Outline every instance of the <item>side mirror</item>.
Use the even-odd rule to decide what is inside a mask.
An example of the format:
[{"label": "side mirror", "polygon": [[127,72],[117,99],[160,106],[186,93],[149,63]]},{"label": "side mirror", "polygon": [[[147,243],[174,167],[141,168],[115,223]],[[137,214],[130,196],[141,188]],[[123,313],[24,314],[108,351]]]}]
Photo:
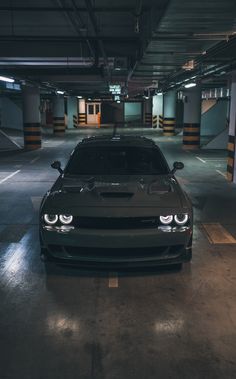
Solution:
[{"label": "side mirror", "polygon": [[54,161],[51,165],[51,166],[53,169],[57,169],[61,175],[63,172],[63,171],[61,167],[61,162],[59,161]]},{"label": "side mirror", "polygon": [[171,171],[172,175],[173,174],[178,170],[180,170],[184,168],[184,164],[181,162],[175,161],[173,164],[173,169]]}]

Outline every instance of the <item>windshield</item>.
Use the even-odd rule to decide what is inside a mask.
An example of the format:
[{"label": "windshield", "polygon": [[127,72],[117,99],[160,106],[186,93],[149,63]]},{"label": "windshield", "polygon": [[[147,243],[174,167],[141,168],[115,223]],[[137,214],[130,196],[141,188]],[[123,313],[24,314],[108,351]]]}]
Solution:
[{"label": "windshield", "polygon": [[169,170],[166,162],[158,148],[148,147],[124,146],[101,146],[97,147],[91,146],[93,147],[81,147],[76,150],[68,163],[65,174],[74,175],[143,175],[163,175],[168,174]]}]

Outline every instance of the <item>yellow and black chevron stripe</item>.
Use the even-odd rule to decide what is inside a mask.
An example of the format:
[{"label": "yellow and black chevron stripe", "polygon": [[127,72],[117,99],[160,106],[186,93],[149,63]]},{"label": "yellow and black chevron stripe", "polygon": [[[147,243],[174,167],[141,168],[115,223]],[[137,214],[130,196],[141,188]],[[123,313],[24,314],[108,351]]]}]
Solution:
[{"label": "yellow and black chevron stripe", "polygon": [[159,128],[163,128],[163,116],[161,115],[159,115]]},{"label": "yellow and black chevron stripe", "polygon": [[153,115],[152,122],[152,126],[153,128],[157,128],[157,115]]},{"label": "yellow and black chevron stripe", "polygon": [[87,122],[87,117],[86,113],[79,113],[79,124],[86,124]]},{"label": "yellow and black chevron stripe", "polygon": [[200,146],[200,123],[184,123],[183,136],[183,147],[187,149],[198,149]]},{"label": "yellow and black chevron stripe", "polygon": [[41,148],[41,132],[40,123],[24,123],[24,145],[25,149],[30,150],[32,150]]},{"label": "yellow and black chevron stripe", "polygon": [[228,146],[228,153],[227,170],[227,178],[229,181],[233,181],[234,168],[234,164],[235,148],[235,136],[229,135]]},{"label": "yellow and black chevron stripe", "polygon": [[78,119],[77,115],[73,115],[73,127],[76,128],[78,127]]},{"label": "yellow and black chevron stripe", "polygon": [[54,116],[53,121],[54,134],[59,136],[63,136],[65,133],[65,122],[64,117],[55,117]]},{"label": "yellow and black chevron stripe", "polygon": [[174,136],[175,134],[175,118],[170,118],[170,117],[168,118],[164,117],[163,120],[163,135],[166,136]]}]

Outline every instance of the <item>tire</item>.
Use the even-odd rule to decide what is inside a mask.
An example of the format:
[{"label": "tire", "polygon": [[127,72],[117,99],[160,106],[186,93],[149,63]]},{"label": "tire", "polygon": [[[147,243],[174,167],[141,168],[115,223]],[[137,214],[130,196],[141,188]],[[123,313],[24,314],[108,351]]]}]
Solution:
[{"label": "tire", "polygon": [[192,235],[191,237],[188,244],[187,248],[185,250],[185,262],[190,262],[192,258]]},{"label": "tire", "polygon": [[192,248],[190,249],[186,249],[185,260],[185,262],[190,262],[192,259]]}]

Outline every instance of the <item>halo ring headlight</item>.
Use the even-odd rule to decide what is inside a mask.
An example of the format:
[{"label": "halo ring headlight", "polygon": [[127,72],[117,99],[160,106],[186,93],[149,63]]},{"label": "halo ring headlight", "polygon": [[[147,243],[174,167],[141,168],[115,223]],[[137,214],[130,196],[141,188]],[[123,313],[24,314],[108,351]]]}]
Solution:
[{"label": "halo ring headlight", "polygon": [[69,225],[72,221],[73,220],[73,216],[71,215],[60,215],[59,218],[60,222],[65,225]]},{"label": "halo ring headlight", "polygon": [[44,221],[49,225],[53,225],[57,223],[58,219],[58,215],[48,214],[44,214]]},{"label": "halo ring headlight", "polygon": [[160,216],[160,222],[164,225],[168,225],[173,221],[173,217],[172,215],[169,215],[165,216]]},{"label": "halo ring headlight", "polygon": [[177,225],[185,225],[187,223],[188,219],[188,214],[178,214],[174,216],[174,221],[175,221]]}]

